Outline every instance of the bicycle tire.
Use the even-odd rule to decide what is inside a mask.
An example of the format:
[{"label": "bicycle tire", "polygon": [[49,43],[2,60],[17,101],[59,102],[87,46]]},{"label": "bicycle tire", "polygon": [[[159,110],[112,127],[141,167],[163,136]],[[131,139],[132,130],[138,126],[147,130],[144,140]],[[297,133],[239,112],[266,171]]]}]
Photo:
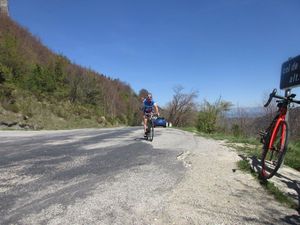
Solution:
[{"label": "bicycle tire", "polygon": [[[276,123],[273,124],[271,131],[266,139],[263,148],[262,156],[261,161],[261,176],[264,180],[269,179],[274,176],[282,164],[287,150],[288,140],[288,136],[289,132],[288,125],[285,121],[281,121],[278,126],[276,131]],[[273,145],[271,150],[270,147],[271,136],[274,135]]]},{"label": "bicycle tire", "polygon": [[151,135],[152,132],[151,127],[151,123],[150,119],[148,119],[147,124],[147,135],[146,140],[151,141],[152,141],[151,139],[152,133]]},{"label": "bicycle tire", "polygon": [[154,129],[152,121],[149,121],[148,128],[149,128],[148,139],[148,140],[152,142],[153,141],[154,133]]}]

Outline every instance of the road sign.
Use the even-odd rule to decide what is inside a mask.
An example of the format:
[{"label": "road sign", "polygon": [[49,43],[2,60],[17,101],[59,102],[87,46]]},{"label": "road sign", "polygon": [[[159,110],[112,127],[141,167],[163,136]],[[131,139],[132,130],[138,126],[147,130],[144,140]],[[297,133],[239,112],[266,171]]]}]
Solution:
[{"label": "road sign", "polygon": [[300,86],[300,54],[299,56],[292,58],[282,64],[281,74],[280,89],[289,89],[298,86]]}]

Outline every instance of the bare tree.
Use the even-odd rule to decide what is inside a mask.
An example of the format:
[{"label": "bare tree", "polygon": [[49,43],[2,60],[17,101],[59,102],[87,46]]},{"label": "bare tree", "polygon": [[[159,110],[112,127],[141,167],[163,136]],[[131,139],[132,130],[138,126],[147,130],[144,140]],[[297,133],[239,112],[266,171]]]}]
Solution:
[{"label": "bare tree", "polygon": [[227,121],[227,128],[230,128],[230,133],[231,133],[235,136],[245,136],[245,137],[257,135],[258,131],[256,126],[254,126],[257,117],[251,114],[251,111],[248,111],[247,108],[243,108],[243,107],[238,106],[235,110],[235,116],[231,118],[229,117],[224,119]]},{"label": "bare tree", "polygon": [[166,110],[166,114],[167,120],[173,124],[175,126],[181,126],[194,125],[196,119],[197,113],[197,105],[195,101],[198,95],[198,91],[192,91],[189,93],[185,93],[183,92],[183,88],[182,86],[178,86],[173,89],[174,93],[172,101],[167,104]]}]

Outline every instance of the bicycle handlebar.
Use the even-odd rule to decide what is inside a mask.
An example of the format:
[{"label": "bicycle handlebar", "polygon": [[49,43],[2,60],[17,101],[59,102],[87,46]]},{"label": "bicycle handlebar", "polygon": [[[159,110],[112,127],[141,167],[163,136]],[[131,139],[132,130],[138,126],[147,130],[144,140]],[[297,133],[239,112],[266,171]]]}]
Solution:
[{"label": "bicycle handlebar", "polygon": [[152,113],[145,113],[146,116],[158,117],[158,114]]},{"label": "bicycle handlebar", "polygon": [[300,104],[300,101],[298,100],[292,100],[291,102],[298,104]]},{"label": "bicycle handlebar", "polygon": [[285,97],[277,95],[276,96],[277,90],[278,89],[273,89],[272,93],[269,96],[269,98],[266,104],[264,104],[264,107],[267,107],[269,105],[273,98],[276,98],[289,101],[290,102],[297,103],[295,104],[300,104],[300,101],[291,99],[296,96],[294,95],[293,97],[287,96],[289,97]]},{"label": "bicycle handlebar", "polygon": [[272,100],[274,96],[275,98],[276,92],[277,94],[277,89],[273,89],[272,93],[269,95],[269,98],[266,104],[264,104],[264,107],[267,107],[270,103]]}]

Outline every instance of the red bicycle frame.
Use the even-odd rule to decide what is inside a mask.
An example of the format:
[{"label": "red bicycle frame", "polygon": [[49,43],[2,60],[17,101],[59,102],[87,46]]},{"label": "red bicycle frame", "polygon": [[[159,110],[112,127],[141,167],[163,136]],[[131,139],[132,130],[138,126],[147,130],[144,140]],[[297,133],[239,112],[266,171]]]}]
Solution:
[{"label": "red bicycle frame", "polygon": [[[273,147],[274,141],[278,132],[280,125],[281,122],[284,121],[285,121],[287,110],[287,108],[283,106],[280,110],[280,113],[276,122],[275,127],[273,130],[269,144],[268,148],[269,150],[273,150]],[[281,146],[282,146],[285,140],[286,126],[284,126],[282,127],[281,136],[281,140],[280,142]],[[280,152],[282,149],[281,147]]]}]

